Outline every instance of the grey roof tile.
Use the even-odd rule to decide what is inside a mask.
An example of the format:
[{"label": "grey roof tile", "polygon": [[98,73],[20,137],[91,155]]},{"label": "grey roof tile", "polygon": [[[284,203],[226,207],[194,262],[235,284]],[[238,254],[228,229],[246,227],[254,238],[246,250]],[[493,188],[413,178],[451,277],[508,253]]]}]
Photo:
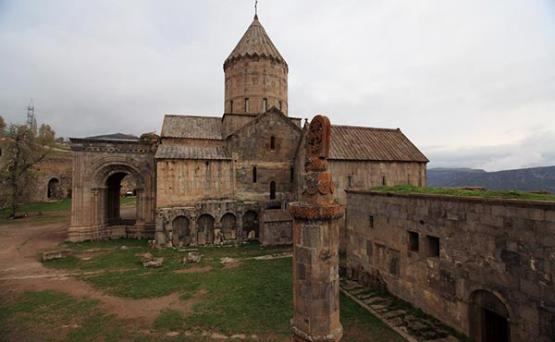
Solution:
[{"label": "grey roof tile", "polygon": [[332,125],[330,155],[329,159],[342,160],[361,160],[384,161],[426,162],[429,161],[419,149],[398,129],[390,129],[350,126],[346,126]]},{"label": "grey roof tile", "polygon": [[217,117],[200,116],[170,115],[165,115],[161,135],[162,138],[178,138],[201,139],[222,140],[222,125],[221,118]]}]

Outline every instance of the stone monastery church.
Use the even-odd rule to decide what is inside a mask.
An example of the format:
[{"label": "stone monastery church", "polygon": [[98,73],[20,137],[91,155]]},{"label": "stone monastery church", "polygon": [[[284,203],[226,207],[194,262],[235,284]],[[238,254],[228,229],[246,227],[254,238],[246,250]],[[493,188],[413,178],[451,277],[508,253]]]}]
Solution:
[{"label": "stone monastery church", "polygon": [[[288,203],[296,200],[303,187],[304,142],[307,125],[299,118],[288,116],[288,64],[270,39],[256,15],[246,32],[224,63],[225,91],[223,116],[165,115],[160,136],[145,133],[141,138],[119,134],[71,140],[74,153],[72,213],[68,239],[75,241],[122,236],[155,239],[158,245],[171,246],[235,242],[257,239],[266,244],[291,244],[291,218],[286,210]],[[336,188],[334,194],[339,203],[346,204],[345,190],[351,188],[370,188],[374,186],[405,184],[425,186],[427,159],[399,129],[391,129],[332,125],[329,164]],[[131,220],[120,216],[120,195],[123,179],[131,179],[137,196],[136,215]]]}]

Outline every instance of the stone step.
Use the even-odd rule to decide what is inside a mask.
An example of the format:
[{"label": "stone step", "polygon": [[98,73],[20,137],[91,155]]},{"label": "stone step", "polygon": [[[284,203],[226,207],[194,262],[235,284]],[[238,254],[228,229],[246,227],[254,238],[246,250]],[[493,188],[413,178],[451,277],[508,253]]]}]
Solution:
[{"label": "stone step", "polygon": [[384,305],[378,304],[373,304],[369,306],[375,311],[379,313],[381,313],[387,309],[388,308]]},{"label": "stone step", "polygon": [[360,287],[352,290],[348,290],[350,293],[356,296],[356,295],[363,294],[365,292],[371,291],[369,289],[364,287]]},{"label": "stone step", "polygon": [[459,342],[459,339],[451,335],[444,337],[430,340],[426,340],[423,342]]},{"label": "stone step", "polygon": [[402,310],[393,310],[395,311],[390,311],[383,314],[383,317],[386,319],[390,319],[395,318],[397,317],[406,315],[406,311]]},{"label": "stone step", "polygon": [[343,284],[341,285],[345,290],[349,291],[360,288],[364,288],[359,284],[358,283],[351,281],[347,280],[341,283]]},{"label": "stone step", "polygon": [[390,324],[396,327],[405,326],[406,324],[400,317],[397,317],[386,320],[390,323]]},{"label": "stone step", "polygon": [[375,296],[363,301],[365,304],[370,305],[381,303],[386,301],[385,298],[377,296]]},{"label": "stone step", "polygon": [[370,293],[368,294],[364,294],[359,296],[355,296],[359,299],[363,301],[367,300],[374,297],[378,296],[378,295],[374,293]]}]

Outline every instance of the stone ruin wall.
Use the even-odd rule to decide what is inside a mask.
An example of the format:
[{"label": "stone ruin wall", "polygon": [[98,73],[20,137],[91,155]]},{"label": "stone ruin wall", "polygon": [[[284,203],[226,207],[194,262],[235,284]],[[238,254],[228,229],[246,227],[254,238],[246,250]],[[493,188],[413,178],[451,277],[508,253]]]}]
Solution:
[{"label": "stone ruin wall", "polygon": [[[52,200],[56,200],[71,197],[72,187],[72,155],[70,151],[65,152],[57,152],[48,156],[34,167],[37,173],[36,182],[36,188],[30,200],[34,202],[40,202]],[[56,180],[58,181],[53,194],[49,197],[48,185],[51,180]]]},{"label": "stone ruin wall", "polygon": [[221,198],[232,198],[233,191],[232,162],[224,160],[157,160],[156,164],[157,168],[157,179],[156,204],[157,208],[172,207],[177,207],[187,205],[194,205],[195,202],[203,200]]},{"label": "stone ruin wall", "polygon": [[[555,288],[553,274],[555,270],[555,203],[522,202],[463,198],[448,198],[444,196],[392,195],[355,191],[348,192],[347,223],[348,242],[347,251],[348,276],[359,281],[374,286],[382,284],[393,294],[412,304],[466,334],[470,334],[472,323],[469,316],[471,298],[475,290],[486,290],[496,295],[506,306],[510,317],[511,341],[555,341]],[[429,236],[439,238],[439,257],[431,256]],[[418,234],[419,247],[417,252],[411,244],[408,231]]]}]

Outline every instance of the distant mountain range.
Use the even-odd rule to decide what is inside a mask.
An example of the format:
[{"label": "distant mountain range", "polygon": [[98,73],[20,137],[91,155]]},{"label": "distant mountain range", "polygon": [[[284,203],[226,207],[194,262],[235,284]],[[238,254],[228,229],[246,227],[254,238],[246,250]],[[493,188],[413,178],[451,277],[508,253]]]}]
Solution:
[{"label": "distant mountain range", "polygon": [[433,168],[428,170],[428,185],[432,187],[481,187],[492,190],[544,191],[555,193],[555,165],[548,167],[543,167],[509,170],[494,172],[487,172],[481,169],[459,168]]}]

